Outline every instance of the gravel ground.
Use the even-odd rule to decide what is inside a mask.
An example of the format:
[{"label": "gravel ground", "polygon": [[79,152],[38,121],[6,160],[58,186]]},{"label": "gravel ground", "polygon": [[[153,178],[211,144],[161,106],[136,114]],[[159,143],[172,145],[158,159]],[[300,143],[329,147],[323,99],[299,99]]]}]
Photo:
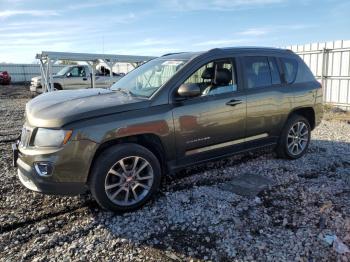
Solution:
[{"label": "gravel ground", "polygon": [[[291,161],[276,159],[271,151],[262,151],[240,155],[227,159],[188,169],[166,179],[156,199],[137,212],[118,215],[100,210],[94,200],[88,195],[73,197],[60,197],[43,195],[26,190],[18,181],[15,168],[11,167],[11,143],[19,134],[23,121],[24,106],[31,95],[22,87],[14,86],[0,87],[0,193],[0,261],[45,261],[49,260],[80,261],[195,261],[200,260],[233,261],[350,261],[350,116],[340,112],[329,112],[322,123],[312,134],[312,141],[307,154],[299,160]],[[255,196],[237,195],[229,186],[243,175],[258,176],[270,182],[269,186]]]}]

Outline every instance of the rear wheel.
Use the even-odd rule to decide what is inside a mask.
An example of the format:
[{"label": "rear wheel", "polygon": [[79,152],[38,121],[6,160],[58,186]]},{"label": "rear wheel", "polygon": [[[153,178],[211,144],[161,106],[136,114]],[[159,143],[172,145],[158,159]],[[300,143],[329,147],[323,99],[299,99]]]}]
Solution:
[{"label": "rear wheel", "polygon": [[127,143],[114,146],[102,152],[95,163],[91,174],[91,178],[89,183],[91,192],[94,197],[101,207],[112,211],[119,212],[132,211],[142,206],[152,197],[159,187],[161,179],[161,171],[159,162],[152,152],[140,145]]},{"label": "rear wheel", "polygon": [[291,159],[295,159],[299,158],[304,155],[309,145],[311,136],[311,130],[309,122],[305,117],[298,115],[292,115],[288,120],[283,130],[278,143],[276,150],[277,156],[283,158]]}]

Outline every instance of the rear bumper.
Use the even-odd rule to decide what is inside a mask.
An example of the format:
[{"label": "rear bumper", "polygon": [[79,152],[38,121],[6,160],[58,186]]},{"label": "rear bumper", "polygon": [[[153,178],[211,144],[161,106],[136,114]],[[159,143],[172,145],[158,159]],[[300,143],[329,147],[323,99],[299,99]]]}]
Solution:
[{"label": "rear bumper", "polygon": [[321,123],[323,116],[324,112],[323,111],[323,104],[319,103],[320,104],[315,105],[314,109],[315,111],[315,127],[316,127]]},{"label": "rear bumper", "polygon": [[84,183],[74,182],[51,182],[39,177],[39,176],[32,167],[28,165],[20,159],[17,159],[18,172],[17,171],[20,182],[27,188],[33,191],[39,192],[47,194],[64,195],[76,195],[81,194],[87,191],[87,188]]}]

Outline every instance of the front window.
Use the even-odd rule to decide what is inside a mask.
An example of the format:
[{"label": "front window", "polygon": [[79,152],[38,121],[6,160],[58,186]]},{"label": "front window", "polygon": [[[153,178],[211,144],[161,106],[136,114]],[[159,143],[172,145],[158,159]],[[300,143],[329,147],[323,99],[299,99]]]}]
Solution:
[{"label": "front window", "polygon": [[237,91],[236,71],[231,59],[224,59],[222,60],[216,60],[206,64],[200,68],[187,79],[184,83],[187,84],[194,84],[198,86],[201,91],[201,96],[218,95],[224,93],[228,93]]},{"label": "front window", "polygon": [[70,72],[72,77],[85,77],[85,72],[84,67],[73,67],[71,71]]},{"label": "front window", "polygon": [[72,67],[65,67],[61,69],[56,75],[58,76],[62,76],[66,74],[71,68]]},{"label": "front window", "polygon": [[145,97],[150,97],[172,77],[180,70],[187,61],[185,60],[167,60],[162,58],[158,58],[150,61],[142,65],[129,73],[122,78],[111,87],[112,90],[124,90],[133,95]]}]

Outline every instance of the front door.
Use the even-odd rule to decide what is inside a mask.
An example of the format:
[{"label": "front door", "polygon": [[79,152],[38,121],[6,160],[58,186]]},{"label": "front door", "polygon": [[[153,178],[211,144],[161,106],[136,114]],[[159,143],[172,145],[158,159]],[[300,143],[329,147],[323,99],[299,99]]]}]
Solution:
[{"label": "front door", "polygon": [[81,66],[74,66],[67,74],[67,76],[64,81],[64,84],[65,88],[63,89],[77,89],[86,88],[88,83],[90,82],[88,77],[86,76],[85,67]]},{"label": "front door", "polygon": [[230,59],[221,59],[204,65],[188,78],[184,83],[199,84],[201,91],[201,95],[193,98],[189,98],[183,101],[176,103],[173,112],[173,116],[175,128],[178,165],[185,165],[191,162],[206,159],[224,154],[235,145],[242,142],[245,134],[246,100],[245,94],[238,86],[234,61]]}]

